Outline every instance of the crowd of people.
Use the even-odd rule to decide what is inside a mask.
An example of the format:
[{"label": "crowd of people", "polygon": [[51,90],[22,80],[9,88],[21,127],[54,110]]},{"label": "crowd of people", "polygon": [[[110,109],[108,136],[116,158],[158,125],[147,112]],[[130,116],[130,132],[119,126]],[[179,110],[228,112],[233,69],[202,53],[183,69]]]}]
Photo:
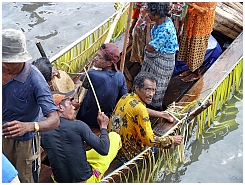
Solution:
[{"label": "crowd of people", "polygon": [[[40,173],[42,148],[46,151],[52,171],[52,178],[54,182],[99,182],[115,157],[128,160],[135,156],[147,147],[168,149],[182,143],[183,135],[157,137],[153,132],[150,117],[165,118],[170,123],[174,122],[174,118],[162,110],[162,101],[169,82],[174,70],[176,54],[178,53],[178,58],[186,62],[190,70],[181,73],[184,83],[199,79],[201,75],[199,70],[208,44],[208,39],[213,27],[216,3],[200,3],[135,2],[133,21],[130,30],[130,38],[133,46],[130,61],[141,63],[141,70],[134,79],[132,91],[128,91],[125,78],[121,71],[116,66],[121,56],[118,47],[111,43],[106,43],[101,46],[93,61],[94,68],[90,69],[87,74],[82,75],[80,79],[82,86],[88,90],[82,104],[76,99],[75,90],[67,93],[51,92],[49,84],[54,76],[60,77],[58,71],[53,69],[49,60],[45,56],[31,62],[31,57],[26,48],[26,39],[23,31],[12,29],[2,30],[2,162],[3,182],[19,182],[23,183],[38,182]],[[96,104],[97,97],[100,107]]]}]

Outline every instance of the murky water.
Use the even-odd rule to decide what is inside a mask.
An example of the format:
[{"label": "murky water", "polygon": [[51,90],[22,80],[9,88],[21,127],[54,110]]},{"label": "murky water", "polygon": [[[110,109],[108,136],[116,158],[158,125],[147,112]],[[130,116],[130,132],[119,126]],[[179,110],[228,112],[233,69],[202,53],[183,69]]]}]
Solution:
[{"label": "murky water", "polygon": [[[36,40],[40,41],[48,57],[52,57],[57,53],[87,32],[92,29],[112,15],[115,11],[113,2],[77,2],[73,3],[65,2],[26,3],[16,2],[4,2],[2,5],[2,28],[5,29],[9,28],[22,29],[27,37],[27,47],[33,58],[33,60],[41,56],[35,44]],[[243,97],[242,93],[236,93],[219,114],[213,128],[206,128],[206,132],[203,134],[203,138],[196,140],[194,135],[190,139],[186,147],[185,154],[185,158],[186,162],[178,167],[176,173],[167,175],[163,175],[159,177],[158,182],[203,183],[239,183],[243,182]],[[225,122],[226,126],[220,127],[217,124]],[[243,88],[241,85],[241,92]]]},{"label": "murky water", "polygon": [[112,2],[42,2],[26,3],[16,2],[2,2],[2,29],[15,28],[13,29],[23,30],[27,39],[27,48],[34,60],[41,56],[35,44],[38,39],[43,47],[46,54],[49,58],[53,56],[86,33],[111,16],[115,12],[114,3]]},{"label": "murky water", "polygon": [[234,94],[232,97],[217,115],[211,127],[204,130],[203,135],[200,139],[196,140],[195,129],[186,146],[185,155],[185,160],[184,164],[180,164],[175,174],[161,175],[157,182],[188,183],[243,183],[243,91],[243,85],[242,85],[239,92]]}]

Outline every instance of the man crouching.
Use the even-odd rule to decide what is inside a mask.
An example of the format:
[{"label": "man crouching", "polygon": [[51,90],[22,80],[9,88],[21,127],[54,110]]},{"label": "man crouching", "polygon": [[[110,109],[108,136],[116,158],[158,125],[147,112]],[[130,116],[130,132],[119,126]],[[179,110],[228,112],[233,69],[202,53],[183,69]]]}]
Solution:
[{"label": "man crouching", "polygon": [[[96,136],[85,123],[79,120],[74,120],[75,114],[75,108],[71,102],[71,97],[74,91],[72,91],[66,94],[58,93],[53,95],[55,103],[58,107],[58,111],[60,119],[60,125],[57,129],[47,132],[42,135],[42,143],[45,150],[46,150],[53,174],[53,180],[60,183],[89,182],[99,182],[105,172],[121,147],[121,138],[117,133],[113,132],[108,135],[107,127],[109,119],[103,112],[99,112],[97,119],[100,126],[100,137]],[[85,142],[93,149],[86,151],[84,143]]]}]

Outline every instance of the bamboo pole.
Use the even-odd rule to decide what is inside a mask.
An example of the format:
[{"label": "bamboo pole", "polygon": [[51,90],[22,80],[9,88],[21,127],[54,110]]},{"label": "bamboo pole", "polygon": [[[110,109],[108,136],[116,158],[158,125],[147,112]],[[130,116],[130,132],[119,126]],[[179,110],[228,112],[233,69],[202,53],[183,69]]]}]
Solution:
[{"label": "bamboo pole", "polygon": [[125,34],[124,40],[124,44],[121,57],[120,69],[122,72],[123,74],[124,69],[125,57],[126,53],[127,43],[129,32],[131,20],[133,7],[134,3],[132,2],[130,2],[130,4],[128,18],[126,29]]},{"label": "bamboo pole", "polygon": [[124,7],[126,3],[123,3],[121,7],[120,5],[120,9],[119,9],[117,14],[113,22],[110,27],[109,32],[107,36],[107,38],[106,38],[104,43],[109,43],[111,39],[115,28],[118,22],[118,21],[120,18],[123,11],[123,7]]}]

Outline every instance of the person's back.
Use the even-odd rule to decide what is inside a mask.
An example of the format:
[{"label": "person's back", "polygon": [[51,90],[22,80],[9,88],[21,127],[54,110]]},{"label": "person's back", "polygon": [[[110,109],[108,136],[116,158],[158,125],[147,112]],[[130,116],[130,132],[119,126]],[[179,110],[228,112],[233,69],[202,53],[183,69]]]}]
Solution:
[{"label": "person's back", "polygon": [[[127,93],[127,87],[125,78],[121,71],[117,70],[117,63],[120,57],[120,53],[118,48],[115,44],[107,43],[102,45],[98,52],[93,61],[94,63],[94,67],[102,69],[102,70],[89,69],[88,74],[90,78],[97,97],[100,105],[101,110],[109,117],[110,117],[118,100],[122,97],[121,96]],[[77,114],[76,119],[83,121],[88,124],[90,128],[94,128],[98,129],[99,127],[97,120],[98,107],[95,99],[94,94],[86,76],[83,75],[80,80],[83,81],[84,77],[85,76],[85,83],[83,85],[88,91],[83,101]]]},{"label": "person's back", "polygon": [[[109,117],[110,117],[113,111],[117,101],[119,100],[121,96],[127,92],[125,79],[123,75],[120,71],[112,71],[104,70],[100,71],[92,69],[88,71],[88,73],[92,83],[95,90],[96,95],[100,104],[100,107],[103,112]],[[98,109],[94,95],[93,91],[92,90],[90,86],[86,95],[81,105],[76,118],[83,121],[88,124],[91,128],[99,128],[99,126],[97,122],[97,115]]]},{"label": "person's back", "polygon": [[[86,158],[86,151],[84,145],[84,139],[91,137],[96,137],[92,133],[88,126],[84,123],[77,120],[71,121],[64,118],[60,118],[60,127],[54,130],[47,132],[42,135],[42,143],[47,153],[50,164],[56,180],[57,182],[68,183],[78,182],[86,180],[92,175],[92,171],[91,167]],[[106,137],[101,144],[105,144],[100,147],[101,151],[98,151],[105,156],[108,152],[109,144]],[[86,141],[88,145],[92,146],[95,144],[88,141],[95,141],[91,139]],[[105,138],[104,137],[104,133],[102,131],[101,139]]]},{"label": "person's back", "polygon": [[[72,92],[65,95],[60,93],[59,94],[55,93],[53,96],[55,102],[59,109],[60,125],[57,129],[47,132],[42,135],[42,143],[44,148],[47,153],[48,157],[54,176],[54,180],[59,183],[90,182],[99,182],[101,178],[109,166],[111,162],[115,157],[121,145],[121,139],[119,135],[115,133],[110,133],[108,137],[107,127],[109,118],[103,113],[98,113],[98,122],[100,126],[100,137],[96,136],[85,123],[79,120],[74,120],[75,112],[75,107],[72,105],[70,97]],[[85,142],[93,149],[86,151],[84,143]]]}]

